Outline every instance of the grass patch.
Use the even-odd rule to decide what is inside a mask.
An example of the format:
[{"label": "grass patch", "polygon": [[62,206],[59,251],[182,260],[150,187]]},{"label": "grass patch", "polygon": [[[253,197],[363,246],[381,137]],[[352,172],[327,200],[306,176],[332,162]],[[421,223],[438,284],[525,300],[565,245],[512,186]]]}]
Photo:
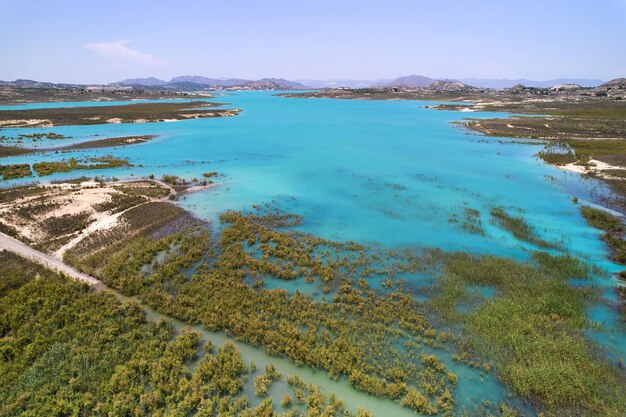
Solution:
[{"label": "grass patch", "polygon": [[18,136],[19,138],[26,139],[32,139],[30,140],[37,141],[45,138],[47,139],[54,140],[67,139],[71,138],[71,137],[60,134],[59,134],[52,132],[44,132],[42,133],[20,134]]},{"label": "grass patch", "polygon": [[542,248],[557,248],[558,245],[544,240],[538,237],[535,232],[527,222],[521,217],[512,216],[503,209],[499,207],[491,209],[490,213],[496,220],[499,226],[508,231],[515,237],[520,240],[527,242]]},{"label": "grass patch", "polygon": [[121,193],[119,194],[112,194],[110,201],[105,202],[94,205],[93,207],[96,211],[103,212],[108,211],[112,213],[120,212],[135,206],[139,205],[148,201],[148,199],[141,195],[129,195]]},{"label": "grass patch", "polygon": [[83,212],[72,215],[68,214],[56,217],[50,217],[42,221],[41,224],[42,229],[51,237],[56,237],[76,232],[87,227],[89,223],[90,214],[86,212]]},{"label": "grass patch", "polygon": [[132,196],[142,196],[150,198],[163,198],[168,196],[171,191],[167,188],[161,186],[161,185],[151,182],[138,181],[136,182],[132,182],[121,184],[113,184],[114,188],[122,192],[127,195]]},{"label": "grass patch", "polygon": [[109,156],[98,157],[81,159],[71,158],[67,160],[51,162],[41,162],[33,164],[33,169],[37,172],[39,176],[45,176],[57,173],[70,172],[76,170],[82,170],[103,169],[121,167],[129,167],[134,165],[129,163],[127,159],[123,159],[115,157],[109,155]]},{"label": "grass patch", "polygon": [[460,215],[454,213],[449,217],[449,222],[456,225],[460,229],[465,231],[469,233],[476,234],[484,236],[486,233],[481,220],[480,211],[469,207],[464,207]]},{"label": "grass patch", "polygon": [[4,181],[8,180],[21,178],[31,176],[32,172],[29,164],[11,164],[9,165],[0,165],[0,175]]},{"label": "grass patch", "polygon": [[626,229],[624,225],[620,219],[610,214],[603,210],[587,206],[582,206],[580,209],[581,213],[587,222],[591,226],[609,233],[623,233]]},{"label": "grass patch", "polygon": [[38,186],[29,185],[25,186],[17,186],[9,188],[0,188],[0,203],[5,203],[14,201],[22,198],[36,195],[45,192],[44,188]]},{"label": "grass patch", "polygon": [[[173,415],[276,416],[271,399],[254,408],[241,395],[248,370],[237,347],[228,342],[216,350],[208,339],[200,357],[200,334],[188,329],[175,336],[172,325],[166,321],[150,322],[141,308],[135,303],[122,304],[114,295],[106,291],[95,293],[86,285],[67,278],[8,252],[0,252],[0,366],[0,416],[82,415],[89,416],[160,415],[165,409]],[[323,410],[333,410],[342,415],[351,416],[337,400],[323,396],[319,388],[305,385],[296,377],[289,377],[292,393],[302,404],[306,403]]]},{"label": "grass patch", "polygon": [[63,151],[70,150],[93,149],[110,147],[134,145],[144,143],[154,139],[156,135],[143,135],[141,136],[132,136],[108,138],[89,141],[83,142],[60,148],[53,149]]},{"label": "grass patch", "polygon": [[546,147],[545,149],[537,153],[537,156],[549,164],[562,166],[568,164],[577,162],[578,159],[572,150],[568,150],[565,152],[558,152]]},{"label": "grass patch", "polygon": [[[618,370],[598,357],[594,347],[582,333],[590,326],[585,313],[585,300],[592,296],[592,290],[574,287],[567,284],[568,278],[588,278],[595,270],[572,257],[554,257],[545,253],[534,254],[536,265],[522,264],[511,260],[493,257],[480,257],[460,253],[450,255],[445,262],[445,272],[440,278],[433,307],[464,327],[467,337],[465,346],[491,362],[500,378],[515,392],[540,407],[550,415],[619,416],[626,405],[626,385]],[[489,286],[496,290],[493,296],[476,298],[470,288]],[[471,304],[467,314],[455,314],[455,309],[462,304]]]},{"label": "grass patch", "polygon": [[17,156],[28,154],[33,152],[34,151],[30,149],[17,146],[12,146],[0,145],[0,157]]},{"label": "grass patch", "polygon": [[626,240],[624,240],[624,234],[626,231],[626,227],[620,219],[602,210],[586,206],[581,206],[581,213],[589,225],[593,227],[604,231],[603,239],[612,250],[612,261],[626,266]]},{"label": "grass patch", "polygon": [[607,169],[602,171],[602,175],[603,174],[622,179],[626,179],[626,170],[622,169]]}]

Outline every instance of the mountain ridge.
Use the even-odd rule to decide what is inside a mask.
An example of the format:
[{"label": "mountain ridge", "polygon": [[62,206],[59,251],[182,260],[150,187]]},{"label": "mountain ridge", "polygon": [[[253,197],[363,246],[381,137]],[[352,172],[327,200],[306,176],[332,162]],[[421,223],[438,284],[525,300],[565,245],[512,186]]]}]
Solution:
[{"label": "mountain ridge", "polygon": [[607,83],[616,82],[621,79],[610,80],[606,82],[598,79],[585,79],[563,78],[541,81],[537,81],[526,79],[491,79],[469,78],[450,79],[444,78],[433,78],[421,75],[411,75],[399,77],[393,79],[365,80],[338,79],[330,80],[289,80],[282,78],[273,78],[269,77],[256,80],[239,78],[213,78],[196,75],[185,75],[172,78],[168,81],[153,77],[131,78],[108,84],[87,84],[55,83],[24,79],[19,79],[12,81],[0,81],[0,85],[4,85],[25,88],[102,88],[111,89],[118,88],[180,90],[242,89],[247,90],[259,89],[282,90],[314,89],[325,88],[361,88],[384,87],[423,88],[430,86],[434,88],[484,88],[500,90],[513,88],[521,85],[528,88],[571,88],[566,86],[579,86],[583,88],[599,88]]}]

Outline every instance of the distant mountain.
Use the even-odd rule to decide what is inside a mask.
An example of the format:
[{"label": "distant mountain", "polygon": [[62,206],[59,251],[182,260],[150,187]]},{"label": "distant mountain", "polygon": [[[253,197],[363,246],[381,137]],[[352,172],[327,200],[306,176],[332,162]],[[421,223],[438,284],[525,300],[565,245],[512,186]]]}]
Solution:
[{"label": "distant mountain", "polygon": [[129,85],[140,86],[148,88],[161,88],[169,90],[191,90],[241,87],[248,90],[257,89],[280,90],[305,89],[310,88],[300,83],[280,78],[265,78],[258,80],[254,80],[231,78],[222,79],[218,78],[212,78],[195,75],[173,77],[169,82],[157,79],[153,77],[146,78],[128,79],[110,85]]},{"label": "distant mountain", "polygon": [[148,77],[146,78],[142,78],[126,79],[118,82],[117,84],[130,85],[155,86],[159,86],[167,84],[167,82],[163,80],[158,79],[154,77]]},{"label": "distant mountain", "polygon": [[215,86],[232,86],[241,84],[253,80],[245,79],[230,78],[226,79],[212,78],[201,76],[193,75],[195,76],[181,76],[175,77],[170,80],[170,83],[181,83],[181,82],[198,84],[201,85],[214,87]]},{"label": "distant mountain", "polygon": [[44,82],[32,80],[24,79],[18,79],[14,81],[0,81],[0,85],[4,85],[23,88],[73,88],[81,86],[77,84],[67,84],[63,83],[59,84],[48,82]]},{"label": "distant mountain", "polygon": [[280,78],[264,78],[257,81],[258,82],[270,82],[280,86],[292,88],[290,89],[306,89],[311,88],[301,83]]},{"label": "distant mountain", "polygon": [[337,88],[341,87],[354,88],[364,88],[369,87],[373,85],[383,83],[389,80],[365,80],[343,79],[318,80],[312,79],[298,79],[297,82],[302,84],[311,88]]},{"label": "distant mountain", "polygon": [[252,80],[232,78],[211,78],[200,76],[179,76],[166,81],[153,77],[128,79],[107,85],[95,84],[78,84],[43,82],[34,80],[20,79],[13,81],[0,81],[0,86],[24,88],[86,88],[131,89],[136,90],[147,89],[175,91],[214,90],[218,89],[239,90],[286,90],[320,88],[336,88],[343,87],[352,88],[385,87],[424,88],[431,90],[460,91],[471,92],[481,88],[501,89],[505,88],[522,90],[526,88],[548,88],[554,91],[572,91],[580,90],[580,94],[590,94],[622,97],[626,88],[626,78],[620,78],[605,82],[593,79],[557,79],[542,81],[536,81],[525,79],[481,79],[475,78],[455,80],[445,79],[436,79],[419,75],[412,75],[389,80],[353,80],[349,79],[321,80],[304,80],[292,81],[280,78],[265,78],[258,80]]},{"label": "distant mountain", "polygon": [[173,83],[190,83],[213,86],[218,84],[220,80],[206,77],[202,76],[179,76],[173,78],[168,82]]},{"label": "distant mountain", "polygon": [[401,77],[391,80],[376,84],[374,85],[376,86],[386,87],[393,86],[420,87],[424,87],[438,80],[424,76],[420,75],[410,75]]},{"label": "distant mountain", "polygon": [[460,79],[461,82],[478,87],[496,89],[511,88],[520,84],[527,87],[544,88],[549,88],[558,85],[574,84],[583,87],[596,87],[603,83],[603,81],[598,79],[555,79],[543,81],[537,81],[525,79],[491,79],[468,78],[464,79]]}]

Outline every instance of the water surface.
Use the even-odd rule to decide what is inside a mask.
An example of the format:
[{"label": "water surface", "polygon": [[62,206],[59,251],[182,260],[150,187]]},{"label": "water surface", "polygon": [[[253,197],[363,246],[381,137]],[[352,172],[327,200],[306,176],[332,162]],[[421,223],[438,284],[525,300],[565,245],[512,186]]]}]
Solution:
[{"label": "water surface", "polygon": [[[45,181],[87,175],[125,177],[172,174],[187,178],[201,178],[204,172],[217,171],[222,175],[216,188],[187,196],[178,203],[199,217],[213,222],[226,209],[247,210],[254,205],[267,204],[304,216],[304,224],[299,230],[339,241],[353,240],[389,248],[404,247],[437,247],[445,250],[492,254],[523,260],[536,248],[492,224],[488,211],[495,206],[524,217],[545,240],[557,243],[565,251],[614,272],[620,269],[606,260],[609,252],[598,231],[588,226],[579,213],[579,203],[593,203],[596,195],[607,192],[601,183],[557,170],[534,157],[542,145],[521,145],[512,140],[474,136],[449,124],[468,114],[422,108],[433,103],[416,101],[377,101],[280,98],[268,92],[232,93],[218,99],[244,111],[236,117],[201,119],[162,123],[68,126],[39,129],[3,129],[0,135],[13,136],[19,133],[53,132],[73,137],[64,141],[41,140],[35,145],[43,147],[105,137],[153,134],[159,136],[156,140],[137,146],[4,158],[3,163],[29,163],[73,157],[107,155],[128,158],[135,167],[52,175]],[[457,395],[462,405],[470,406],[485,398],[495,402],[506,397],[506,390],[491,376],[484,378],[465,367],[446,361],[448,367],[460,376]],[[605,326],[589,334],[606,348],[608,358],[615,360],[626,353],[624,330],[614,309],[598,306],[591,310],[590,318]],[[469,233],[450,220],[467,208],[479,209],[486,236]],[[614,303],[616,279],[599,276],[592,284],[604,287],[605,299]],[[344,388],[310,377],[344,396],[358,395],[343,381]],[[280,286],[294,291],[304,284],[298,280],[287,283],[269,280],[268,286]],[[264,361],[250,346],[243,351],[246,358]],[[22,107],[60,107],[64,104],[44,103]],[[423,277],[417,275],[405,277],[418,287]],[[499,117],[494,113],[471,113],[471,117]],[[0,183],[4,186],[32,181],[24,179]],[[381,402],[376,411],[391,407],[390,402]],[[94,103],[64,103],[81,107]],[[578,205],[571,202],[574,194],[580,199]],[[288,366],[286,361],[279,361],[278,368]]]}]

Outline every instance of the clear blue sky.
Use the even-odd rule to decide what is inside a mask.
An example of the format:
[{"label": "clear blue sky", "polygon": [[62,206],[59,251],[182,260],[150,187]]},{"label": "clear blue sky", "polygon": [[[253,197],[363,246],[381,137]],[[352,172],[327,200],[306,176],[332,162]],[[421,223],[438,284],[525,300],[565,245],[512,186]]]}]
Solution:
[{"label": "clear blue sky", "polygon": [[626,0],[529,0],[523,1],[387,0],[383,1],[353,0],[246,1],[238,0],[209,1],[77,0],[0,0],[0,79],[28,78],[58,82],[113,82],[124,78],[151,76],[167,79],[173,76],[197,74],[215,77],[259,78],[268,76],[292,79],[380,79],[412,74],[454,78],[516,78],[545,79],[567,77],[610,79],[626,75]]}]

